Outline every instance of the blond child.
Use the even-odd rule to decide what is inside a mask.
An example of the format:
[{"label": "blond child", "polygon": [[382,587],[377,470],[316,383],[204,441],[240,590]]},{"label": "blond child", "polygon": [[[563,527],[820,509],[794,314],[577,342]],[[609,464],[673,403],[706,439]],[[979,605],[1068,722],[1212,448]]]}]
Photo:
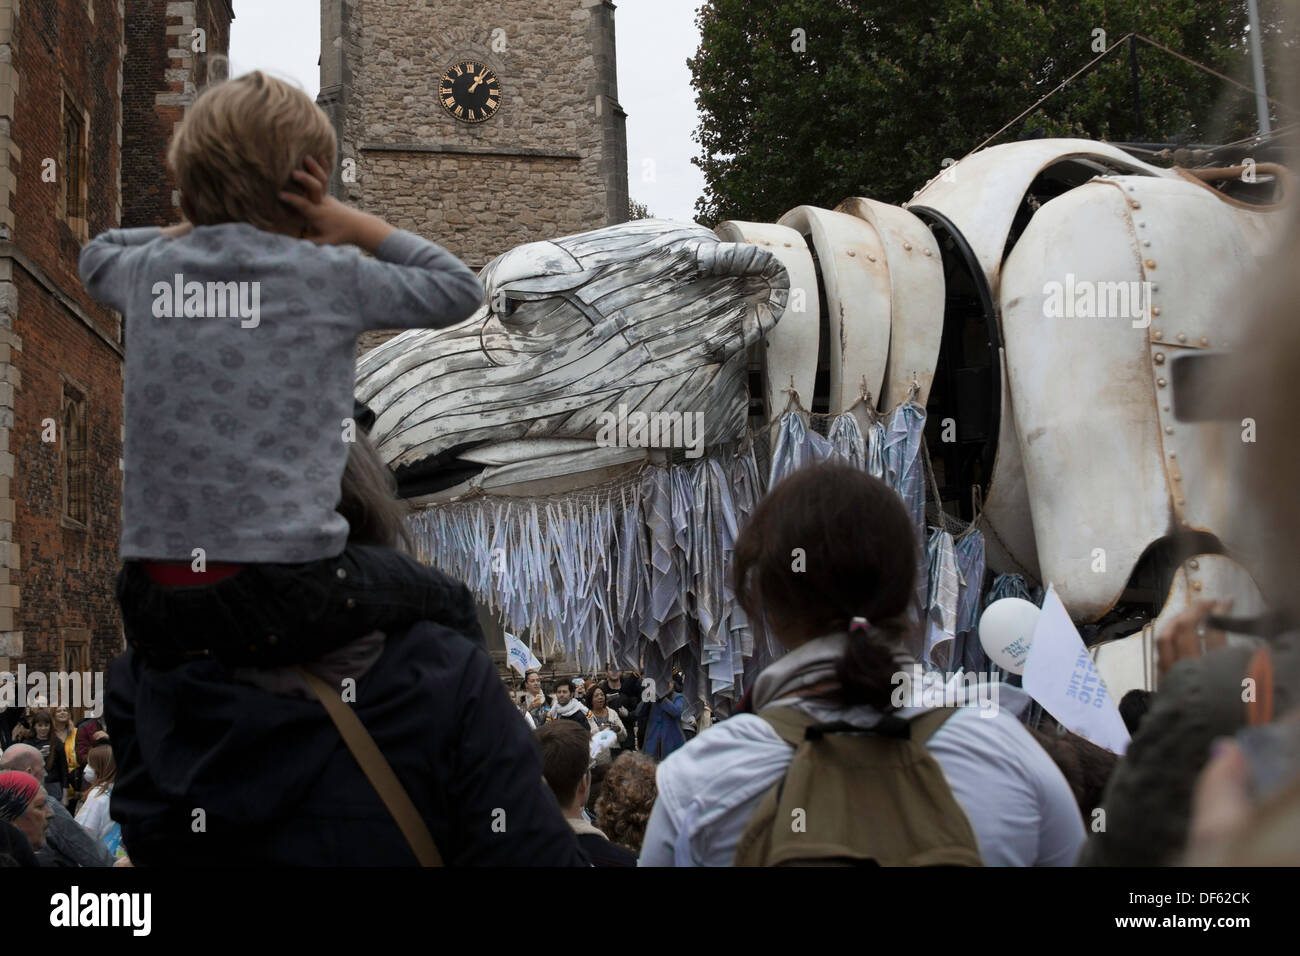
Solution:
[{"label": "blond child", "polygon": [[335,509],[354,423],[355,340],[366,329],[448,326],[469,317],[481,304],[484,290],[471,270],[442,247],[337,201],[326,191],[338,144],[328,118],[301,90],[257,71],[214,87],[195,100],[168,151],[187,223],[165,229],[108,230],[85,246],[79,272],[89,294],[123,314],[126,340],[123,519],[117,592],[131,645],[161,661],[209,653],[234,663],[300,662],[366,633],[409,625],[431,613],[441,586],[429,587],[428,569],[392,549],[346,546],[349,525]]}]

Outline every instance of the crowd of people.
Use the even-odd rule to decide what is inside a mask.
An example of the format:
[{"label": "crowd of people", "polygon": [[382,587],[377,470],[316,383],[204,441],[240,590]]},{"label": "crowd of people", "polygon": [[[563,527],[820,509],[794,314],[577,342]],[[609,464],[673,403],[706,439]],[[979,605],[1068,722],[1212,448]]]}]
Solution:
[{"label": "crowd of people", "polygon": [[594,737],[607,729],[615,736],[599,753],[597,760],[608,762],[624,751],[638,750],[647,752],[656,759],[663,759],[703,729],[711,725],[712,713],[707,705],[703,706],[698,720],[688,709],[682,692],[684,680],[680,672],[674,672],[670,684],[661,695],[635,672],[624,672],[610,663],[604,678],[578,676],[558,679],[551,683],[549,694],[544,692],[541,672],[536,668],[525,671],[522,687],[511,691],[530,729],[536,729],[553,720],[565,718],[587,727]]},{"label": "crowd of people", "polygon": [[[922,623],[913,610],[917,569],[913,522],[896,492],[860,469],[832,463],[803,468],[771,488],[737,538],[728,575],[750,620],[785,650],[723,715],[689,705],[678,676],[659,689],[626,670],[545,680],[537,670],[507,688],[487,652],[469,588],[408,556],[393,475],[366,436],[367,409],[352,406],[352,342],[365,327],[442,326],[472,314],[484,295],[476,277],[444,249],[339,203],[326,190],[337,147],[327,118],[302,92],[256,72],[207,90],[191,107],[170,150],[187,222],[178,228],[110,231],[83,251],[82,278],[91,293],[123,312],[128,330],[123,560],[117,586],[128,646],[109,668],[105,715],[74,727],[67,709],[12,707],[0,716],[0,865],[260,865],[1040,865],[1300,862],[1300,782],[1292,772],[1300,674],[1293,631],[1247,651],[1204,631],[1210,605],[1192,606],[1160,638],[1161,689],[1123,701],[1133,743],[1121,758],[1047,721],[1027,727],[1028,697],[1008,683],[997,709],[900,707],[890,692],[915,661]],[[260,324],[158,313],[150,282],[178,273],[218,282],[235,275],[264,282]],[[1286,362],[1300,357],[1300,323],[1279,323],[1270,374],[1248,374],[1262,433],[1282,434],[1298,396]],[[1252,495],[1296,524],[1289,497],[1300,474],[1293,447],[1281,441],[1258,463]],[[1273,559],[1280,575],[1269,590],[1286,606],[1300,527],[1290,527]],[[1242,707],[1242,677],[1268,681],[1267,706]],[[334,430],[340,419],[360,427],[343,443]],[[310,405],[302,399],[306,372],[319,383]]]},{"label": "crowd of people", "polygon": [[72,867],[129,865],[117,826],[109,811],[116,769],[111,741],[102,721],[88,716],[74,726],[67,708],[50,709],[39,698],[31,708],[11,707],[0,712],[0,834],[0,864],[6,855],[32,865]]}]

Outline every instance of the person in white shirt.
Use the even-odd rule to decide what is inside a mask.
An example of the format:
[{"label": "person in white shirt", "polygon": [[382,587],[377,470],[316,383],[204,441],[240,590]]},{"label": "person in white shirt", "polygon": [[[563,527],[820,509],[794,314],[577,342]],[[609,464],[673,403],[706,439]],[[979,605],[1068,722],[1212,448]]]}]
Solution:
[{"label": "person in white shirt", "polygon": [[[915,531],[899,496],[882,482],[846,465],[822,465],[798,471],[769,492],[735,543],[734,587],[752,621],[764,619],[788,653],[761,673],[749,696],[749,709],[715,725],[663,760],[657,775],[658,794],[639,859],[640,866],[732,865],[742,832],[767,791],[783,778],[794,751],[758,713],[772,705],[793,705],[824,722],[840,721],[868,728],[889,711],[908,719],[922,708],[895,709],[892,698],[897,674],[911,667],[906,648],[914,645]],[[1058,768],[1014,716],[996,709],[959,709],[924,744],[939,766],[958,806],[966,813],[985,865],[1073,865],[1086,834],[1071,790]],[[790,560],[802,548],[803,562]]]},{"label": "person in white shirt", "polygon": [[86,779],[90,787],[76,815],[75,819],[89,834],[102,843],[117,857],[125,857],[125,850],[121,844],[121,826],[110,816],[110,801],[117,770],[111,746],[106,738],[101,736],[87,754]]}]

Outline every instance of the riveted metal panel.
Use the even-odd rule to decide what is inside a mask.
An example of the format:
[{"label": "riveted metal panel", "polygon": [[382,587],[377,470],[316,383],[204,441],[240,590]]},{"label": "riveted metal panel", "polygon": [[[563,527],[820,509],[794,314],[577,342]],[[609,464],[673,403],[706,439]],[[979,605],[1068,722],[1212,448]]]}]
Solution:
[{"label": "riveted metal panel", "polygon": [[1179,525],[1225,537],[1231,526],[1232,493],[1225,461],[1240,445],[1241,423],[1180,423],[1174,418],[1169,369],[1174,355],[1193,350],[1231,351],[1238,343],[1249,317],[1245,312],[1265,255],[1275,243],[1282,220],[1274,208],[1249,209],[1223,200],[1214,192],[1188,180],[1156,180],[1139,177],[1120,177],[1113,181],[1123,190],[1135,228],[1143,276],[1150,294],[1149,358],[1163,455],[1174,515]]},{"label": "riveted metal panel", "polygon": [[1022,198],[1033,181],[1043,169],[1062,160],[1072,158],[1094,159],[1156,177],[1176,178],[1173,172],[1141,162],[1117,147],[1089,140],[1071,139],[1046,139],[997,145],[974,153],[942,171],[927,183],[905,206],[921,205],[938,210],[958,228],[975,253],[996,299],[1003,251]]},{"label": "riveted metal panel", "polygon": [[1169,497],[1162,465],[1145,328],[1131,317],[1094,309],[1085,316],[1072,307],[1084,301],[1072,293],[1107,283],[1141,283],[1141,266],[1123,191],[1111,181],[1096,180],[1043,204],[1006,261],[1001,298],[1007,365],[1043,582],[1053,583],[1074,619],[1093,620],[1106,612],[1118,598],[1145,548],[1170,529]]}]

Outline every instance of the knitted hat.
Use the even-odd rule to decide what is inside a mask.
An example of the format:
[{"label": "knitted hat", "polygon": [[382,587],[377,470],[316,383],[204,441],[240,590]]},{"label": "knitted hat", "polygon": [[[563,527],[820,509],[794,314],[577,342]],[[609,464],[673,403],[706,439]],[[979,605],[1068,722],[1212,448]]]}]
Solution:
[{"label": "knitted hat", "polygon": [[34,777],[27,773],[18,771],[0,772],[0,821],[12,821],[22,816],[36,797],[39,790],[39,785]]}]

